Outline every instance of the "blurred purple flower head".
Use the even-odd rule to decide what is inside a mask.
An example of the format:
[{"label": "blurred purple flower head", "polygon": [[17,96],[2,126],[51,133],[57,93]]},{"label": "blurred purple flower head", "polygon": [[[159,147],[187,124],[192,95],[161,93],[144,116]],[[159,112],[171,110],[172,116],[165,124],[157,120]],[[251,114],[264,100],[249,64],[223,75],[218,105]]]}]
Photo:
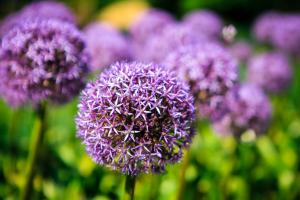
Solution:
[{"label": "blurred purple flower head", "polygon": [[269,121],[271,117],[271,106],[267,96],[266,96],[259,86],[247,83],[246,84],[238,85],[229,91],[225,97],[225,102],[224,107],[226,107],[227,112],[221,120],[215,121],[214,127],[218,133],[225,135],[234,134],[232,135],[240,136],[244,132],[248,130],[253,130],[256,134],[260,134],[266,131]]},{"label": "blurred purple flower head", "polygon": [[219,45],[212,43],[203,44],[184,46],[176,50],[167,57],[163,63],[166,67],[175,71],[179,78],[186,81],[190,85],[192,94],[194,96],[199,115],[214,119],[219,117],[219,108],[222,103],[224,94],[238,81],[238,70],[237,63],[234,58],[230,55],[228,51]]},{"label": "blurred purple flower head", "polygon": [[135,42],[140,43],[144,43],[147,39],[153,35],[160,34],[162,31],[166,26],[175,22],[175,19],[168,13],[164,11],[155,9],[150,9],[152,10],[145,11],[131,27],[130,29],[130,33],[134,41]]},{"label": "blurred purple flower head", "polygon": [[86,27],[84,31],[86,38],[88,50],[91,56],[91,66],[93,70],[101,70],[104,68],[117,61],[126,60],[131,60],[131,51],[130,47],[129,42],[125,36],[117,30],[107,24],[99,23],[92,23]]},{"label": "blurred purple flower head", "polygon": [[165,27],[161,33],[154,35],[147,40],[145,44],[136,46],[134,48],[134,53],[137,60],[147,62],[155,62],[160,63],[169,53],[182,46],[191,44],[202,43],[209,41],[207,37],[203,35],[197,34],[189,29],[189,28],[180,24],[173,24]]},{"label": "blurred purple flower head", "polygon": [[77,136],[82,140],[86,147],[88,153],[96,163],[107,166],[115,170],[119,170],[125,174],[136,175],[140,173],[159,172],[164,171],[166,164],[179,161],[182,156],[182,148],[190,144],[193,133],[191,127],[194,117],[193,97],[189,93],[188,86],[178,80],[175,75],[157,65],[138,63],[117,63],[112,66],[101,74],[96,81],[89,83],[82,93],[78,113],[76,120],[77,128]]},{"label": "blurred purple flower head", "polygon": [[289,53],[298,54],[300,53],[300,14],[290,14],[270,12],[259,17],[254,26],[254,33],[257,39],[261,41],[269,43],[273,46]]},{"label": "blurred purple flower head", "polygon": [[211,11],[207,10],[202,10],[198,11],[195,11],[190,13],[185,16],[183,20],[183,24],[189,27],[198,34],[204,34],[211,38],[215,39],[221,36],[221,33],[223,25],[222,19],[215,13]]},{"label": "blurred purple flower head", "polygon": [[34,20],[38,18],[55,19],[65,21],[76,24],[75,16],[69,8],[62,3],[57,2],[53,1],[43,1],[41,2],[35,2],[28,5],[19,11],[11,14],[6,17],[0,24],[0,37],[1,37],[7,32],[15,26],[23,23],[22,22],[22,21],[30,19]]},{"label": "blurred purple flower head", "polygon": [[272,11],[273,12],[268,12],[258,17],[254,24],[253,29],[253,33],[256,38],[257,39],[261,42],[270,42],[271,40],[273,31],[275,30],[278,22],[279,17],[280,19],[280,14],[276,12]]},{"label": "blurred purple flower head", "polygon": [[229,49],[231,53],[235,58],[241,62],[245,62],[251,57],[252,53],[252,48],[250,44],[248,42],[244,41],[239,41],[232,44]]},{"label": "blurred purple flower head", "polygon": [[254,83],[258,85],[268,92],[279,92],[283,90],[288,86],[291,81],[292,77],[292,73],[291,68],[289,64],[288,59],[284,54],[277,52],[268,52],[270,53],[265,53],[255,56],[249,60],[248,69],[248,82]]},{"label": "blurred purple flower head", "polygon": [[298,54],[300,53],[300,14],[282,14],[281,18],[279,19],[278,20],[277,25],[273,32],[272,33],[272,45],[277,48],[289,53]]},{"label": "blurred purple flower head", "polygon": [[73,13],[67,6],[62,3],[61,3],[54,1],[42,1],[40,2],[35,2],[30,4],[23,8],[20,12],[21,17],[24,18],[47,18],[60,20],[65,21],[76,24],[76,19],[74,14]]},{"label": "blurred purple flower head", "polygon": [[20,106],[26,103],[31,103],[36,104],[44,100],[51,100],[58,103],[62,103],[67,101],[77,94],[84,85],[84,77],[87,71],[88,57],[85,47],[85,43],[81,34],[74,25],[69,23],[52,19],[38,19],[34,20],[26,21],[15,27],[5,35],[2,39],[0,51],[0,94],[7,102],[13,106]]}]

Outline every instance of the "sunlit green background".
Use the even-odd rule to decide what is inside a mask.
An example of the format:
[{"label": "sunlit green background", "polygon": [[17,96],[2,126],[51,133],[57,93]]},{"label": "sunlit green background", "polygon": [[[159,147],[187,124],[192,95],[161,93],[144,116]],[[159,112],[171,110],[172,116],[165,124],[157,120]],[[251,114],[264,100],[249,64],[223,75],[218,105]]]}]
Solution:
[{"label": "sunlit green background", "polygon": [[[202,121],[197,123],[197,134],[191,147],[190,160],[184,179],[186,183],[184,199],[300,199],[300,110],[299,106],[300,96],[300,61],[294,58],[290,60],[293,65],[294,75],[293,82],[288,90],[277,96],[270,96],[273,107],[273,114],[271,126],[266,135],[258,138],[254,141],[241,141],[231,137],[223,138],[217,137],[208,122]],[[39,169],[34,181],[34,199],[92,199],[96,200],[121,199],[124,191],[124,176],[94,164],[85,152],[84,148],[76,137],[76,131],[74,121],[77,109],[77,98],[65,106],[51,106],[47,111],[47,132],[43,147],[40,151],[42,155],[39,161]],[[0,199],[18,199],[20,188],[24,181],[25,165],[30,142],[30,136],[36,125],[33,109],[29,107],[12,110],[1,100],[0,108]],[[220,0],[205,0],[201,1],[185,0],[179,1],[165,0],[151,0],[150,5],[161,7],[170,11],[178,18],[189,10],[203,7],[207,7],[218,11],[223,16],[227,23],[232,23],[238,27],[238,38],[245,38],[251,41],[250,32],[251,23],[257,14],[266,9],[296,10],[300,8],[300,1],[292,1],[282,0],[266,1],[236,0],[232,1]],[[167,173],[160,175],[143,175],[138,177],[136,189],[136,199],[176,199],[181,175],[182,163],[172,166],[168,166]],[[75,11],[81,26],[102,16],[102,11],[114,1],[78,0],[66,0],[65,2]],[[0,9],[2,17],[10,12],[19,8],[28,2],[23,0],[7,1],[0,0]],[[256,51],[262,51],[266,48],[258,44],[254,43]]]}]

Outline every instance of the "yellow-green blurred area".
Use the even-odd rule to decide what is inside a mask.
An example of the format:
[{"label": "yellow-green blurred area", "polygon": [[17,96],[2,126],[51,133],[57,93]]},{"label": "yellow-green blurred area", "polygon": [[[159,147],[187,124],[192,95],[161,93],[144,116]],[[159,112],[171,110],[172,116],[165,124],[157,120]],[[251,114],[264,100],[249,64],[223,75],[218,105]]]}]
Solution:
[{"label": "yellow-green blurred area", "polygon": [[[300,60],[292,60],[294,80],[290,87],[280,95],[271,96],[273,111],[271,126],[266,134],[260,137],[253,138],[251,132],[245,133],[241,139],[230,137],[222,138],[216,135],[208,122],[204,121],[197,122],[197,133],[191,146],[190,159],[184,179],[186,183],[184,195],[184,199],[300,199],[300,110],[299,106],[300,96]],[[74,119],[77,111],[78,98],[63,106],[50,106],[46,115],[47,129],[43,147],[39,149],[41,156],[38,162],[38,173],[34,180],[34,194],[32,199],[89,199],[98,200],[123,199],[125,178],[121,174],[96,165],[86,154],[84,147],[76,137],[76,132]],[[91,0],[64,0],[74,10],[81,26],[93,20],[105,20],[120,28],[125,28],[144,10],[152,6],[156,6],[167,10],[178,18],[190,10],[201,8],[209,8],[219,12],[227,22],[237,21],[238,37],[245,37],[250,39],[250,31],[251,22],[259,12],[269,9],[296,10],[300,8],[300,1],[277,0],[273,1],[245,0],[205,0],[201,1],[191,0],[154,0],[149,2],[136,0],[129,1]],[[0,199],[18,199],[24,179],[26,160],[30,143],[30,136],[35,127],[35,121],[36,117],[31,107],[21,108],[13,110],[1,100],[0,110]],[[149,199],[173,200],[177,197],[182,163],[168,166],[166,174],[159,175],[142,175],[138,177],[136,188],[136,199]],[[29,2],[24,0],[6,1],[1,0],[1,17]]]}]

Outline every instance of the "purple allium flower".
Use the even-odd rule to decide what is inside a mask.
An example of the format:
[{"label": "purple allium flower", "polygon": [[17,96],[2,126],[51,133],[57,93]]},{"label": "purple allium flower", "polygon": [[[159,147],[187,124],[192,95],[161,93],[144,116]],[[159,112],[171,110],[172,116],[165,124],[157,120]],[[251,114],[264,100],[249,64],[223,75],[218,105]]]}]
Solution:
[{"label": "purple allium flower", "polygon": [[276,29],[277,24],[280,17],[280,14],[276,12],[268,12],[258,17],[254,24],[253,29],[253,33],[256,38],[257,39],[262,42],[270,42],[271,40],[274,29]]},{"label": "purple allium flower", "polygon": [[225,97],[225,105],[227,112],[222,119],[214,123],[214,127],[218,133],[225,135],[232,134],[239,136],[244,132],[250,129],[254,131],[256,134],[260,134],[266,131],[269,121],[271,117],[271,106],[268,98],[261,89],[261,88],[257,86],[252,84],[246,83],[247,84],[238,85],[229,91]]},{"label": "purple allium flower", "polygon": [[73,23],[75,23],[75,17],[71,10],[63,4],[58,2],[52,1],[41,1],[43,2],[38,2],[32,3],[28,5],[19,11],[11,14],[6,17],[0,24],[0,37],[1,37],[11,29],[15,26],[21,24],[24,20],[40,18],[47,18],[56,19]]},{"label": "purple allium flower", "polygon": [[289,53],[298,54],[300,53],[300,45],[299,47],[300,39],[300,14],[288,14],[271,12],[264,15],[258,19],[254,27],[254,32],[257,38],[261,41],[268,42],[273,46]]},{"label": "purple allium flower", "polygon": [[137,60],[149,62],[155,62],[159,63],[171,52],[180,47],[186,45],[199,43],[203,42],[203,43],[208,41],[207,37],[203,35],[197,34],[189,29],[189,28],[180,24],[173,24],[169,25],[159,34],[154,35],[148,39],[144,45],[134,46],[134,53]]},{"label": "purple allium flower", "polygon": [[98,23],[92,23],[85,28],[85,33],[87,44],[88,50],[91,55],[91,65],[92,69],[96,70],[100,70],[104,68],[117,61],[126,60],[131,60],[131,51],[130,47],[129,42],[120,32],[112,27],[106,24]]},{"label": "purple allium flower", "polygon": [[278,19],[277,25],[273,32],[272,33],[272,41],[271,41],[273,46],[287,52],[291,53],[296,54],[300,53],[300,14],[288,14],[290,15],[284,14],[283,13],[280,19]]},{"label": "purple allium flower", "polygon": [[147,39],[153,35],[160,34],[165,27],[170,24],[174,23],[175,21],[171,15],[164,11],[155,9],[150,9],[152,10],[148,10],[140,16],[136,22],[130,27],[130,33],[134,41],[135,42],[140,43],[144,43]]},{"label": "purple allium flower", "polygon": [[284,54],[277,52],[270,52],[255,56],[249,60],[248,69],[248,82],[254,83],[258,85],[268,92],[279,92],[285,89],[289,84],[292,78],[292,73],[291,68],[289,64],[288,59]]},{"label": "purple allium flower", "polygon": [[64,102],[70,99],[79,92],[84,85],[84,76],[87,72],[88,56],[83,38],[81,34],[74,25],[67,22],[51,19],[46,20],[36,19],[36,20],[25,21],[8,32],[2,39],[0,51],[0,94],[7,102],[13,106],[19,106],[29,102],[36,104],[44,100],[52,100],[56,102]]},{"label": "purple allium flower", "polygon": [[76,21],[75,17],[73,13],[67,6],[62,3],[61,3],[54,1],[42,1],[40,2],[35,2],[30,4],[23,8],[20,12],[21,17],[24,18],[45,18],[56,19],[69,22],[72,23],[76,23]]},{"label": "purple allium flower", "polygon": [[233,56],[238,60],[241,62],[245,62],[251,57],[252,53],[252,48],[250,44],[248,42],[244,41],[240,41],[233,43],[230,47],[230,51]]},{"label": "purple allium flower", "polygon": [[207,10],[202,10],[198,11],[195,11],[188,14],[184,17],[183,22],[186,25],[190,27],[190,29],[194,31],[199,34],[204,34],[208,36],[213,38],[217,38],[221,36],[222,26],[223,28],[223,23],[220,17],[215,13],[211,11]]},{"label": "purple allium flower", "polygon": [[176,79],[175,75],[156,65],[139,63],[117,63],[112,66],[101,74],[96,81],[89,83],[82,93],[78,113],[76,120],[78,137],[82,139],[88,153],[96,163],[107,166],[115,170],[119,170],[126,174],[136,175],[140,173],[156,172],[160,172],[164,171],[166,164],[177,162],[182,156],[182,148],[190,144],[193,133],[191,126],[194,116],[193,98],[189,93],[188,86]]},{"label": "purple allium flower", "polygon": [[186,81],[190,85],[192,94],[194,96],[199,115],[214,119],[219,117],[220,112],[216,112],[220,106],[221,106],[224,94],[232,87],[233,87],[238,78],[238,70],[237,63],[233,57],[229,53],[229,52],[219,45],[212,43],[184,46],[176,50],[167,57],[163,63],[166,67],[175,71],[179,78]]}]

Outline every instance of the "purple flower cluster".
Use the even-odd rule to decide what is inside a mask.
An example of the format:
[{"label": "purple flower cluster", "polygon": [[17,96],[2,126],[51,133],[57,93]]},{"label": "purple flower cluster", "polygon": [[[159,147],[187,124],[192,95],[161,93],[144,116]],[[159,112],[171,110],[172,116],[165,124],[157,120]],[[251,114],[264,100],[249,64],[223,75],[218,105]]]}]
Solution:
[{"label": "purple flower cluster", "polygon": [[30,18],[48,18],[60,20],[76,24],[76,19],[72,11],[66,6],[62,3],[61,3],[54,1],[40,1],[42,2],[37,2],[30,4],[25,7],[20,11],[21,15],[21,17]]},{"label": "purple flower cluster", "polygon": [[237,82],[238,76],[238,72],[237,63],[234,58],[230,55],[228,51],[219,45],[212,43],[184,46],[176,50],[167,57],[163,64],[167,67],[175,71],[179,78],[186,81],[190,85],[191,91],[195,99],[200,116],[206,116],[212,118],[218,118],[220,113],[216,112],[222,103],[223,97],[230,88]]},{"label": "purple flower cluster", "polygon": [[255,56],[249,60],[248,69],[248,81],[254,83],[258,85],[268,92],[279,92],[283,90],[288,86],[291,81],[292,77],[292,73],[291,68],[289,64],[288,59],[284,54],[277,52],[268,52],[270,53],[265,53]]},{"label": "purple flower cluster", "polygon": [[211,11],[207,10],[202,10],[198,11],[192,12],[186,15],[183,20],[183,24],[189,27],[190,29],[198,34],[203,34],[207,35],[207,36],[215,39],[221,36],[222,26],[223,28],[223,23],[220,17],[215,13]]},{"label": "purple flower cluster", "polygon": [[136,59],[141,61],[148,62],[154,62],[159,63],[163,61],[163,60],[169,53],[182,46],[187,45],[199,43],[204,43],[208,41],[207,36],[197,34],[189,29],[189,28],[180,24],[175,23],[169,25],[165,27],[160,34],[154,35],[146,41],[144,45],[140,45],[135,48],[135,53]]},{"label": "purple flower cluster", "polygon": [[41,101],[49,99],[55,102],[64,102],[70,99],[79,92],[84,85],[84,76],[87,71],[88,59],[88,55],[85,48],[85,44],[82,36],[75,26],[69,23],[52,19],[35,20],[25,21],[21,24],[15,27],[5,35],[2,39],[0,51],[0,92],[2,97],[10,104],[14,106],[19,106],[29,102],[36,104]]},{"label": "purple flower cluster", "polygon": [[58,2],[50,1],[44,1],[40,2],[36,2],[28,5],[19,11],[10,15],[6,17],[0,25],[0,37],[1,37],[7,32],[15,26],[23,23],[22,22],[22,21],[27,20],[31,18],[33,19],[40,18],[44,18],[48,19],[48,18],[60,20],[65,21],[72,23],[75,23],[75,17],[71,10],[63,4]]},{"label": "purple flower cluster", "polygon": [[230,46],[229,50],[234,57],[241,62],[246,62],[252,55],[252,48],[250,44],[248,42],[244,41],[239,41],[234,43]]},{"label": "purple flower cluster", "polygon": [[106,24],[98,23],[92,23],[86,27],[84,31],[86,38],[87,45],[89,52],[91,56],[91,68],[94,70],[101,70],[104,68],[117,61],[126,60],[131,60],[131,51],[130,47],[129,42],[120,32],[112,27]]},{"label": "purple flower cluster", "polygon": [[136,175],[140,173],[156,172],[160,172],[164,171],[166,164],[179,161],[182,155],[182,148],[190,144],[193,133],[191,126],[194,116],[193,98],[189,93],[188,87],[184,83],[177,80],[174,74],[156,65],[139,63],[117,63],[113,65],[99,76],[98,79],[88,84],[81,94],[78,114],[76,119],[77,127],[77,135],[82,140],[86,147],[88,153],[96,163],[107,166],[115,170],[119,170],[126,174]]},{"label": "purple flower cluster", "polygon": [[238,136],[239,136],[244,132],[248,130],[253,130],[256,134],[260,134],[266,131],[269,121],[271,117],[271,106],[267,96],[264,93],[259,87],[252,84],[241,84],[243,85],[238,85],[228,92],[225,98],[224,110],[226,110],[226,113],[221,120],[215,122],[214,126],[217,132],[224,135],[232,134]]},{"label": "purple flower cluster", "polygon": [[153,35],[160,34],[165,27],[170,24],[174,23],[175,21],[171,15],[163,11],[155,9],[151,9],[142,14],[138,19],[130,28],[130,33],[134,41],[138,43],[144,43],[147,39]]},{"label": "purple flower cluster", "polygon": [[300,39],[300,14],[286,14],[271,12],[273,13],[268,13],[260,17],[257,21],[254,26],[254,33],[257,39],[261,41],[269,43],[275,47],[287,52],[295,54],[300,54],[300,45],[299,47]]},{"label": "purple flower cluster", "polygon": [[253,29],[253,33],[256,38],[261,42],[270,42],[272,37],[272,34],[275,29],[276,25],[276,23],[280,17],[278,13],[274,12],[268,12],[258,17],[254,24]]}]

